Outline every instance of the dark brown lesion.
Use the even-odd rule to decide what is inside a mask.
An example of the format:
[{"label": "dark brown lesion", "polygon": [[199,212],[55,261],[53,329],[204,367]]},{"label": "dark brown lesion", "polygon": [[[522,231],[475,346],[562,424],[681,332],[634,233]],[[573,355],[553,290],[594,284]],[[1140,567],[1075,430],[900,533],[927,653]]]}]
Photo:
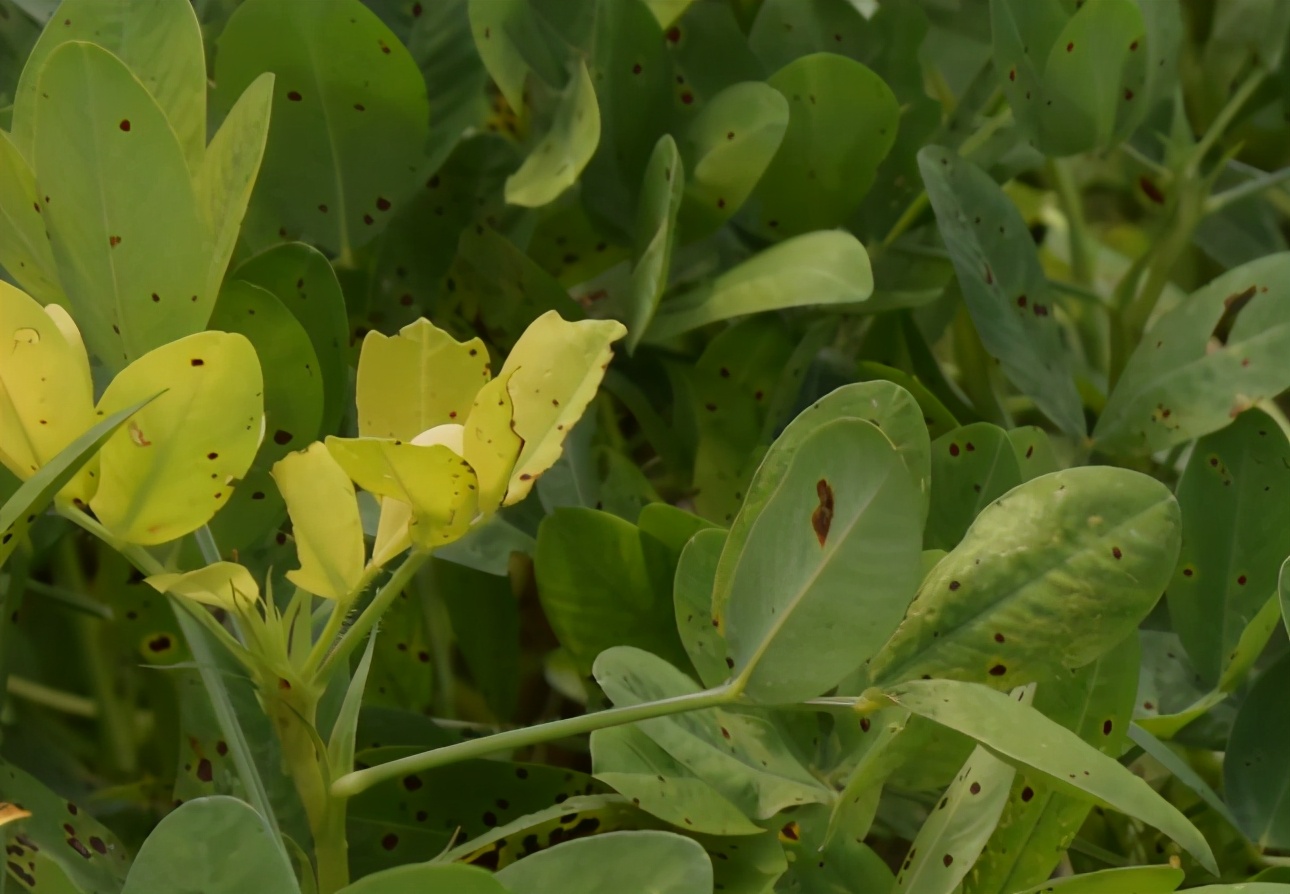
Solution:
[{"label": "dark brown lesion", "polygon": [[818,541],[822,548],[825,545],[832,522],[834,511],[834,495],[830,484],[824,479],[820,479],[817,483],[816,488],[819,504],[812,514],[811,522]]}]

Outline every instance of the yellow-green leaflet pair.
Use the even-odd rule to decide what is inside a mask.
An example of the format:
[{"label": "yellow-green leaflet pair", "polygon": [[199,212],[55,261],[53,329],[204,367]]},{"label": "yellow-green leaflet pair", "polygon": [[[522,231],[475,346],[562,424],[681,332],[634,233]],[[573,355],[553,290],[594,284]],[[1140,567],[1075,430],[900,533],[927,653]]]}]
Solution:
[{"label": "yellow-green leaflet pair", "polygon": [[[367,574],[415,544],[423,550],[452,542],[503,507],[525,498],[538,476],[558,460],[565,437],[590,403],[612,355],[611,344],[626,334],[623,325],[612,321],[567,322],[551,311],[534,321],[517,342],[497,377],[492,377],[487,350],[479,339],[460,343],[422,318],[391,337],[369,332],[362,346],[357,377],[358,438],[330,438],[279,460],[272,473],[291,516],[300,566],[286,575],[293,584],[318,596],[343,602],[353,597]],[[151,579],[154,585],[235,610],[248,592],[244,569],[223,563],[188,575]],[[381,513],[371,559],[367,559],[354,484],[380,498]]]},{"label": "yellow-green leaflet pair", "polygon": [[99,453],[59,494],[59,502],[88,505],[105,528],[126,543],[149,545],[173,540],[200,528],[227,502],[235,483],[248,470],[263,435],[262,377],[256,352],[243,336],[219,332],[199,332],[150,351],[119,372],[95,404],[87,353],[78,328],[61,306],[42,307],[21,290],[0,282],[0,461],[24,481],[101,418],[167,389],[111,437]]}]

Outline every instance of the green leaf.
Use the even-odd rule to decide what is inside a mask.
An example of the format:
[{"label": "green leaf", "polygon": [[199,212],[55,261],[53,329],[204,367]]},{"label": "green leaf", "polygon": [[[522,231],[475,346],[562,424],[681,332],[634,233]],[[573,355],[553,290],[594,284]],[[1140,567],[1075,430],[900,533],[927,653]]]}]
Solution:
[{"label": "green leaf", "polygon": [[[1104,870],[1048,880],[1017,894],[1106,894],[1131,891],[1135,894],[1167,894],[1176,890],[1185,877],[1183,871],[1169,866],[1139,866]],[[1230,886],[1219,886],[1214,889],[1198,888],[1193,891],[1220,890]],[[1247,892],[1251,886],[1231,886]]]},{"label": "green leaf", "polygon": [[11,277],[43,305],[59,300],[62,292],[40,205],[41,198],[31,166],[8,133],[0,131],[0,263]]},{"label": "green leaf", "polygon": [[677,564],[673,585],[676,622],[682,642],[701,683],[709,687],[718,685],[729,678],[728,649],[725,639],[712,623],[712,599],[719,558],[726,542],[727,532],[723,529],[716,528],[698,532],[686,545]]},{"label": "green leaf", "polygon": [[[1290,369],[1280,362],[1290,348],[1290,253],[1283,252],[1254,260],[1222,275],[1181,302],[1157,320],[1134,351],[1092,434],[1098,450],[1113,453],[1147,453],[1165,449],[1221,429],[1243,410],[1290,387]],[[1240,309],[1223,343],[1215,346],[1211,339],[1230,305]]]},{"label": "green leaf", "polygon": [[742,499],[744,524],[734,526],[730,533],[736,542],[722,557],[713,586],[713,611],[720,615],[729,596],[733,572],[752,529],[747,523],[755,518],[775,490],[792,461],[799,443],[818,428],[836,419],[861,419],[879,428],[897,450],[919,497],[920,528],[925,518],[930,482],[928,435],[921,411],[910,394],[898,385],[885,381],[843,385],[812,404],[787,426],[764,456],[755,478],[747,485],[747,496]]},{"label": "green leaf", "polygon": [[1022,768],[1041,773],[1056,790],[1095,801],[1150,824],[1169,835],[1212,873],[1218,874],[1212,853],[1202,834],[1180,812],[1124,766],[1081,740],[1077,735],[1003,693],[976,684],[947,680],[916,680],[891,688],[886,694],[895,704],[975,739],[998,757]]},{"label": "green leaf", "polygon": [[1114,0],[1077,8],[1072,16],[1055,0],[993,0],[991,7],[995,68],[1018,120],[1035,139],[1040,151],[1059,156],[1108,146],[1131,131],[1163,94],[1158,91],[1164,80],[1155,71],[1177,47],[1163,28],[1153,27],[1149,42],[1142,6],[1164,6],[1158,3],[1139,4],[1133,0]]},{"label": "green leaf", "polygon": [[872,679],[892,683],[928,675],[975,681],[1006,689],[1090,663],[1133,631],[1159,598],[1173,568],[1179,547],[1180,517],[1176,501],[1160,483],[1140,473],[1108,467],[1081,467],[1042,476],[1019,486],[983,510],[958,546],[929,573],[901,625],[871,663]]},{"label": "green leaf", "polygon": [[873,280],[868,255],[855,237],[842,231],[811,232],[771,247],[719,275],[710,283],[699,286],[680,296],[664,301],[647,334],[647,341],[655,343],[663,342],[697,328],[734,317],[806,305],[823,306],[864,302],[873,292]]},{"label": "green leaf", "polygon": [[973,869],[1006,804],[1016,768],[992,755],[987,748],[977,747],[915,837],[892,892],[916,891],[920,894],[952,894]]},{"label": "green leaf", "polygon": [[31,159],[36,139],[38,95],[44,90],[37,85],[48,59],[66,43],[83,41],[95,44],[120,60],[150,93],[177,136],[185,159],[193,171],[199,166],[206,147],[206,73],[201,31],[191,3],[179,0],[62,0],[50,26],[45,28],[28,57],[14,99],[12,132],[16,146]]},{"label": "green leaf", "polygon": [[[18,865],[36,878],[28,887],[37,891],[43,879],[54,877],[44,873],[45,863],[39,863],[34,869],[25,865],[27,861],[40,855],[68,877],[70,894],[84,892],[109,894],[120,890],[130,863],[130,853],[111,831],[82,808],[45,787],[39,780],[7,762],[0,760],[0,790],[5,801],[19,804],[32,815],[16,822],[16,828],[28,841],[10,841],[6,858],[23,860]],[[6,834],[15,831],[15,826],[5,825]],[[22,851],[21,855],[13,851],[15,847]]]},{"label": "green leaf", "polygon": [[1278,599],[1281,616],[1288,632],[1290,632],[1290,557],[1281,566],[1278,578]]},{"label": "green leaf", "polygon": [[690,839],[666,832],[643,830],[610,833],[563,843],[525,858],[500,871],[496,877],[514,894],[547,894],[558,889],[563,894],[598,894],[613,890],[647,890],[654,894],[708,894],[713,888],[712,864],[702,846]]},{"label": "green leaf", "polygon": [[562,96],[549,130],[534,147],[519,169],[506,180],[505,195],[507,203],[533,208],[549,204],[574,184],[594,154],[600,139],[600,113],[593,84],[585,63],[580,61]]},{"label": "green leaf", "polygon": [[360,713],[379,631],[373,630],[368,636],[366,647],[350,679],[339,711],[329,737],[327,748],[327,763],[333,774],[348,772],[355,762],[356,738]]},{"label": "green leaf", "polygon": [[[994,894],[1013,891],[1048,879],[1092,809],[1087,800],[1060,793],[1039,778],[1023,773],[1014,781],[1008,803],[997,827],[965,883],[966,894]],[[1132,635],[1093,664],[1039,684],[1032,705],[1052,720],[1079,735],[1081,739],[1114,758],[1121,755],[1134,708],[1140,661],[1136,636]]]},{"label": "green leaf", "polygon": [[680,217],[680,230],[690,239],[704,235],[718,228],[741,208],[762,178],[780,146],[789,123],[789,105],[783,94],[769,85],[761,82],[742,82],[728,87],[710,98],[688,124],[680,146],[688,175]]},{"label": "green leaf", "polygon": [[60,45],[41,69],[32,158],[46,225],[63,288],[91,351],[115,372],[153,349],[204,328],[216,296],[209,283],[211,236],[197,200],[182,147],[159,105],[123,63],[99,46],[77,42]]},{"label": "green leaf", "polygon": [[435,592],[446,606],[456,644],[471,679],[495,715],[501,719],[510,719],[515,713],[522,677],[520,669],[522,660],[520,607],[508,576],[489,573],[435,557],[430,565]]},{"label": "green leaf", "polygon": [[425,82],[413,59],[391,31],[358,0],[336,0],[322,4],[306,0],[249,0],[234,11],[218,40],[212,101],[217,118],[223,119],[250,84],[267,71],[275,72],[271,131],[248,217],[246,239],[260,247],[286,236],[300,237],[345,256],[380,232],[417,181],[429,131],[430,114]]},{"label": "green leaf", "polygon": [[[538,848],[563,840],[575,828],[607,831],[622,827],[628,816],[638,822],[641,814],[616,795],[583,795],[602,789],[592,777],[555,766],[494,760],[471,760],[406,776],[374,787],[350,801],[348,828],[353,871],[356,875],[405,863],[440,858],[499,868]],[[366,746],[379,736],[382,741],[419,739],[419,747],[359,748],[357,760],[374,765],[401,758],[429,746],[440,746],[462,739],[460,731],[448,732],[423,718],[435,738],[408,730],[419,723],[415,714],[387,710],[388,721],[371,730],[369,707],[360,726],[360,746]]]},{"label": "green leaf", "polygon": [[1026,426],[1007,430],[1007,436],[1013,447],[1022,481],[1027,481],[1044,474],[1061,470],[1062,465],[1057,458],[1050,438],[1044,430],[1036,426]]},{"label": "green leaf", "polygon": [[919,500],[907,469],[892,443],[875,425],[853,417],[825,421],[794,441],[792,460],[782,473],[754,482],[767,490],[766,500],[737,516],[724,553],[738,555],[717,614],[734,660],[735,685],[755,701],[788,702],[814,697],[829,689],[871,655],[895,627],[919,582],[921,550]]},{"label": "green leaf", "polygon": [[1205,684],[1215,685],[1227,667],[1239,639],[1276,588],[1281,563],[1290,552],[1290,505],[1282,498],[1290,489],[1290,443],[1277,423],[1263,411],[1253,409],[1241,414],[1233,424],[1196,442],[1176,492],[1182,512],[1182,548],[1167,597],[1172,625]]},{"label": "green leaf", "polygon": [[676,144],[670,135],[664,135],[656,145],[646,170],[636,228],[636,242],[628,303],[628,334],[626,346],[632,352],[648,329],[668,280],[677,219],[684,188],[685,174]]},{"label": "green leaf", "polygon": [[1240,825],[1232,814],[1230,808],[1190,764],[1186,756],[1177,752],[1168,744],[1158,739],[1138,724],[1132,724],[1129,729],[1129,739],[1169,771],[1178,782],[1195,792],[1205,803],[1234,828],[1240,828]]},{"label": "green leaf", "polygon": [[1015,204],[985,171],[950,150],[930,145],[918,153],[919,168],[974,325],[987,351],[1000,362],[1004,375],[1066,433],[1081,437],[1085,432],[1084,419],[1054,303],[1030,233]]},{"label": "green leaf", "polygon": [[471,866],[422,864],[399,866],[369,875],[342,889],[338,894],[507,894],[507,889],[486,870]]},{"label": "green leaf", "polygon": [[1239,828],[1261,849],[1283,849],[1290,846],[1290,778],[1282,771],[1290,762],[1290,715],[1284,709],[1286,688],[1290,681],[1290,657],[1283,656],[1256,680],[1238,711],[1228,744],[1224,763],[1224,791]]},{"label": "green leaf", "polygon": [[253,346],[241,335],[206,332],[172,342],[144,356],[115,378],[99,402],[99,414],[111,414],[154,392],[158,382],[167,384],[167,391],[110,438],[101,451],[100,485],[90,504],[98,518],[109,531],[130,543],[155,544],[171,540],[200,528],[223,506],[252,462],[263,431],[262,378]]},{"label": "green leaf", "polygon": [[1007,433],[993,424],[981,422],[960,427],[937,438],[931,446],[932,483],[930,508],[925,538],[926,547],[950,550],[960,542],[974,520],[984,508],[1008,491],[1022,483],[1022,477],[1013,444]]},{"label": "green leaf", "polygon": [[[745,816],[764,820],[787,806],[827,801],[831,795],[796,759],[778,729],[763,716],[729,709],[715,708],[644,721],[637,727],[672,757],[738,807]],[[617,647],[602,653],[595,663],[595,679],[617,706],[633,705],[698,692],[693,682],[683,673],[652,654],[628,647]]]},{"label": "green leaf", "polygon": [[[883,858],[863,841],[864,828],[851,828],[826,840],[828,830],[829,810],[825,805],[806,805],[781,818],[789,820],[777,830],[776,836],[789,863],[788,873],[777,889],[805,894],[849,894],[853,891],[892,891],[894,884],[893,874]],[[736,860],[744,860],[745,841],[740,841],[738,854],[732,854]]]},{"label": "green leaf", "polygon": [[[605,649],[619,645],[637,646],[678,664],[685,656],[677,636],[671,599],[671,587],[675,566],[674,557],[664,544],[631,524],[608,513],[586,508],[562,508],[547,517],[539,527],[534,563],[538,592],[544,613],[561,645],[568,651],[583,677],[590,673],[595,658]],[[586,562],[588,554],[602,557],[595,563]]]},{"label": "green leaf", "polygon": [[229,894],[254,889],[288,893],[299,891],[293,869],[277,842],[275,833],[249,805],[232,797],[212,796],[187,802],[166,816],[151,833],[135,858],[121,894]]},{"label": "green leaf", "polygon": [[234,250],[262,161],[269,131],[274,75],[265,73],[254,80],[238,99],[214,136],[201,165],[195,172],[195,187],[198,201],[204,212],[214,245],[211,254],[207,283],[208,293],[218,292]]},{"label": "green leaf", "polygon": [[[267,250],[239,265],[230,276],[271,291],[297,319],[308,334],[318,361],[317,370],[323,389],[322,431],[335,431],[351,402],[350,368],[348,352],[350,334],[344,296],[332,266],[319,251],[302,243],[287,243]],[[297,450],[304,442],[305,436],[286,430],[291,439],[286,442]],[[274,443],[282,437],[273,431]]]},{"label": "green leaf", "polygon": [[240,549],[256,542],[283,520],[285,507],[269,476],[272,465],[315,438],[322,432],[323,388],[318,359],[309,336],[299,321],[272,292],[240,279],[230,279],[221,291],[209,324],[212,330],[242,334],[254,347],[262,372],[264,384],[264,435],[252,465],[223,509],[212,521],[211,531],[223,550]]},{"label": "green leaf", "polygon": [[[697,436],[693,460],[693,481],[696,491],[695,508],[699,515],[724,525],[733,521],[763,453],[767,428],[770,423],[768,394],[773,395],[781,381],[801,381],[802,364],[795,364],[792,337],[773,316],[752,316],[721,330],[709,343],[691,370],[673,372],[679,409],[689,403]],[[788,375],[780,376],[787,366]]]},{"label": "green leaf", "polygon": [[594,0],[580,6],[585,11],[581,21],[560,12],[562,4],[547,4],[546,17],[554,24],[566,17],[578,23],[576,28],[566,24],[559,28],[564,39],[586,55],[600,114],[600,138],[595,152],[579,180],[582,203],[591,217],[611,230],[627,235],[646,210],[638,193],[658,141],[675,127],[678,88],[674,81],[674,66],[662,28],[641,0]]},{"label": "green leaf", "polygon": [[726,836],[757,835],[765,830],[750,821],[730,802],[704,781],[694,776],[635,726],[621,726],[595,731],[591,738],[592,759],[596,778],[613,788],[643,810],[684,831]]},{"label": "green leaf", "polygon": [[523,92],[530,66],[517,42],[540,34],[533,20],[532,5],[519,0],[469,0],[468,13],[476,50],[483,64],[512,110],[521,110],[524,106]]},{"label": "green leaf", "polygon": [[789,122],[780,145],[742,216],[747,226],[763,238],[779,239],[839,226],[852,216],[873,182],[878,167],[895,141],[900,112],[895,96],[881,77],[859,62],[833,53],[818,53],[791,61],[766,81],[788,100]]}]

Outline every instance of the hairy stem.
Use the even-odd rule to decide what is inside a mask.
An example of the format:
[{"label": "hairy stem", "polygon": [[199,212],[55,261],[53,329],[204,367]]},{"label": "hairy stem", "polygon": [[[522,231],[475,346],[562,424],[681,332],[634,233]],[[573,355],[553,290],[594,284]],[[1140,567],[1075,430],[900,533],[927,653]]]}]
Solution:
[{"label": "hairy stem", "polygon": [[421,567],[431,556],[431,550],[419,550],[411,553],[401,566],[397,569],[355,621],[340,637],[335,646],[318,665],[317,678],[324,681],[337,665],[347,660],[349,656],[364,640],[392,602],[402,591]]}]

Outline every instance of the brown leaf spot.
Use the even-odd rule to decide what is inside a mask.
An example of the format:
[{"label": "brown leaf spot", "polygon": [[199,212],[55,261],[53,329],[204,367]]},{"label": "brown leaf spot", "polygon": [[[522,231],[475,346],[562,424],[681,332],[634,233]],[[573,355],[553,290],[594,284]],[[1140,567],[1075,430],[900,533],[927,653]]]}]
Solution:
[{"label": "brown leaf spot", "polygon": [[288,100],[295,102],[300,102],[302,99],[302,95],[297,91],[290,91],[287,95]]},{"label": "brown leaf spot", "polygon": [[831,487],[826,479],[819,479],[816,487],[819,504],[812,514],[811,522],[819,544],[823,547],[826,542],[834,512],[834,495]]},{"label": "brown leaf spot", "polygon": [[123,119],[119,125],[120,130],[124,132],[129,132],[131,129],[131,122],[127,119]]}]

